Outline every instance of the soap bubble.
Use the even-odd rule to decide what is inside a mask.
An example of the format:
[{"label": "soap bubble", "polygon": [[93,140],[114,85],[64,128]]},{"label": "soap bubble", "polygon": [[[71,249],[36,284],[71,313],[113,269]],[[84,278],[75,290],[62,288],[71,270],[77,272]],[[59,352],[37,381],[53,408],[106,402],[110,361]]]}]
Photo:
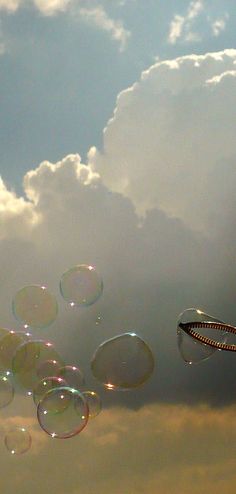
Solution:
[{"label": "soap bubble", "polygon": [[[178,319],[177,326],[177,340],[179,351],[184,361],[189,364],[193,364],[210,358],[212,354],[217,350],[209,346],[196,340],[185,332],[183,328],[181,328],[181,324],[185,324],[191,322],[218,322],[222,323],[223,322],[216,318],[215,317],[205,313],[199,309],[193,308],[189,308],[180,314]],[[208,328],[202,328],[201,331],[204,332],[204,335],[214,340],[216,335],[216,330]],[[226,342],[227,337],[226,333],[221,333],[217,331],[217,341]]]},{"label": "soap bubble", "polygon": [[5,407],[11,403],[14,397],[14,389],[12,381],[12,376],[10,372],[8,371],[9,372],[4,372],[0,374],[0,408],[1,408]]},{"label": "soap bubble", "polygon": [[4,328],[0,328],[0,342],[2,338],[7,335],[10,331],[10,329]]},{"label": "soap bubble", "polygon": [[30,333],[18,332],[13,331],[9,331],[0,341],[0,370],[12,370],[12,361],[18,347],[23,343],[29,340],[31,337]]},{"label": "soap bubble", "polygon": [[100,276],[95,269],[95,268],[89,265],[78,265],[68,270],[68,271],[63,274],[60,283],[60,289],[62,297],[73,306],[89,306],[96,302],[101,295],[103,290],[103,282]]},{"label": "soap bubble", "polygon": [[131,389],[139,386],[143,384],[148,380],[152,373],[154,368],[154,359],[152,351],[146,343],[138,336],[134,333],[125,333],[108,340],[101,344],[97,349],[91,361],[91,369],[95,377],[109,389]]},{"label": "soap bubble", "polygon": [[47,360],[44,362],[37,368],[37,374],[41,380],[42,379],[46,377],[57,376],[58,376],[59,372],[60,372],[61,366],[60,362],[59,362],[55,360]]},{"label": "soap bubble", "polygon": [[38,420],[41,427],[45,432],[54,438],[66,439],[74,436],[83,430],[87,423],[89,414],[86,400],[82,394],[77,390],[65,386],[61,387],[57,387],[47,392],[39,403],[38,405],[37,412]]},{"label": "soap bubble", "polygon": [[40,379],[38,375],[38,371],[43,363],[50,360],[54,360],[58,362],[62,368],[64,362],[52,344],[52,343],[42,340],[32,340],[21,345],[17,350],[13,359],[12,366],[13,372],[18,381],[23,387],[29,391],[34,389],[35,385],[39,382]]},{"label": "soap bubble", "polygon": [[58,373],[58,377],[60,377],[64,379],[69,387],[79,390],[84,384],[84,377],[82,372],[78,367],[69,365],[68,365],[61,367]]},{"label": "soap bubble", "polygon": [[30,433],[23,427],[15,427],[15,428],[7,432],[7,433],[4,440],[5,444],[5,445],[8,450],[12,455],[14,454],[19,455],[25,453],[30,449],[32,440],[31,437]]},{"label": "soap bubble", "polygon": [[47,377],[43,379],[35,386],[35,387],[33,391],[33,398],[36,405],[38,405],[39,402],[48,391],[57,387],[59,387],[66,386],[66,382],[62,378],[54,377]]},{"label": "soap bubble", "polygon": [[99,396],[96,392],[92,391],[86,391],[82,393],[85,398],[88,406],[89,412],[89,418],[93,418],[95,417],[101,412],[102,408],[102,404],[101,400]]},{"label": "soap bubble", "polygon": [[13,313],[16,319],[28,327],[41,329],[50,326],[55,321],[58,311],[58,306],[55,298],[48,290],[45,286],[35,285],[29,285],[22,288],[16,293],[12,303]]}]

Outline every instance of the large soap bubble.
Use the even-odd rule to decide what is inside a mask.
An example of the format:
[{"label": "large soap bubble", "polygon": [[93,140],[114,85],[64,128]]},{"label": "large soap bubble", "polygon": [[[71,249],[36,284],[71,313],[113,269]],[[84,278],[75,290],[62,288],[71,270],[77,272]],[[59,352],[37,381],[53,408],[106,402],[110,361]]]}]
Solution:
[{"label": "large soap bubble", "polygon": [[48,290],[45,286],[35,285],[29,285],[22,288],[16,293],[12,303],[12,307],[15,318],[28,327],[41,329],[50,326],[56,319],[58,311],[58,307],[56,299]]},{"label": "large soap bubble", "polygon": [[0,370],[12,370],[12,362],[17,349],[20,345],[29,340],[31,337],[30,333],[10,331],[0,340]]},{"label": "large soap bubble", "polygon": [[[208,322],[216,322],[221,323],[223,322],[216,318],[215,317],[205,313],[199,309],[193,308],[189,308],[184,311],[179,315],[177,325],[177,342],[180,354],[185,362],[189,364],[194,364],[208,359],[217,349],[210,346],[200,342],[194,339],[184,331],[184,325],[191,322],[195,323]],[[203,329],[205,336],[215,339],[216,330],[208,328]],[[217,332],[217,340],[222,342],[226,342],[227,337],[226,333],[221,333]]]},{"label": "large soap bubble", "polygon": [[14,374],[18,381],[23,387],[29,391],[32,391],[37,383],[39,382],[40,378],[38,374],[39,370],[43,363],[48,361],[53,360],[57,361],[60,365],[61,368],[64,364],[63,360],[54,347],[52,343],[42,340],[33,340],[25,343],[20,346],[17,350],[13,359],[12,368]]},{"label": "large soap bubble", "polygon": [[67,384],[62,378],[54,377],[47,377],[43,379],[35,386],[35,387],[33,391],[33,398],[36,405],[40,402],[46,393],[52,389],[59,387],[66,386]]},{"label": "large soap bubble", "polygon": [[91,369],[95,377],[109,389],[130,389],[135,388],[143,384],[148,380],[152,373],[154,368],[154,359],[152,351],[146,343],[138,336],[134,333],[125,333],[108,340],[101,344],[96,351],[91,362]]},{"label": "large soap bubble", "polygon": [[89,306],[96,302],[102,294],[103,288],[103,283],[102,279],[95,269],[95,268],[89,265],[82,264],[84,265],[78,265],[70,269],[63,274],[60,283],[60,290],[63,298],[72,305],[81,306]]},{"label": "large soap bubble", "polygon": [[87,424],[89,413],[86,401],[82,393],[75,389],[63,386],[64,387],[57,387],[47,392],[39,403],[37,410],[37,415],[40,426],[45,432],[54,438],[64,439],[72,437],[81,432]]},{"label": "large soap bubble", "polygon": [[30,433],[23,427],[16,427],[11,430],[8,431],[5,436],[4,442],[7,449],[12,455],[19,455],[25,453],[30,449],[32,441]]},{"label": "large soap bubble", "polygon": [[11,373],[7,371],[0,374],[0,408],[1,408],[5,407],[11,403],[14,397],[14,390]]}]

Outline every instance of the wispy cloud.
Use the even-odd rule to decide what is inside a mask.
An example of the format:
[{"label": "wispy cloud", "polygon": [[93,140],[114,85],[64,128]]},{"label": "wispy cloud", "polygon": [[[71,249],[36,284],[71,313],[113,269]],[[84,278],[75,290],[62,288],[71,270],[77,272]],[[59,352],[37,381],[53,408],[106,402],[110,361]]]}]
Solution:
[{"label": "wispy cloud", "polygon": [[215,20],[211,25],[213,36],[218,37],[222,31],[223,32],[225,30],[227,21],[228,19],[228,14],[225,14],[224,16]]},{"label": "wispy cloud", "polygon": [[199,41],[200,37],[198,33],[192,32],[192,27],[195,20],[201,13],[204,9],[204,5],[202,0],[193,0],[189,5],[187,12],[185,16],[181,16],[176,14],[170,24],[168,39],[169,44],[176,44],[177,40],[181,38],[185,41]]},{"label": "wispy cloud", "polygon": [[92,9],[88,8],[81,8],[79,11],[81,18],[92,25],[106,32],[110,35],[112,39],[118,42],[120,47],[120,51],[122,51],[126,48],[127,42],[130,36],[130,32],[126,29],[121,21],[110,18],[102,6],[98,6]]}]

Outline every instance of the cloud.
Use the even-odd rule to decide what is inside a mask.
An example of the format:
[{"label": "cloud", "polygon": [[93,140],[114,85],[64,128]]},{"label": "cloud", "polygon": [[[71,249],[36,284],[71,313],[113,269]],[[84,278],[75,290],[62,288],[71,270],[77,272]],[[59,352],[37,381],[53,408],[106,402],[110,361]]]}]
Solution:
[{"label": "cloud", "polygon": [[[222,319],[233,323],[236,317],[234,300],[235,296],[235,142],[233,130],[235,99],[235,50],[228,51],[198,56],[192,55],[158,63],[142,74],[141,81],[119,95],[116,110],[104,133],[104,149],[100,152],[94,148],[89,152],[89,164],[83,164],[78,154],[71,154],[54,164],[46,160],[24,177],[24,197],[19,197],[1,181],[0,221],[1,227],[1,327],[20,329],[11,312],[12,297],[19,288],[30,283],[44,283],[58,297],[59,313],[56,322],[45,331],[34,331],[35,336],[51,339],[68,363],[82,365],[89,386],[98,388],[107,407],[122,405],[134,410],[148,403],[160,401],[196,403],[202,401],[221,405],[234,402],[234,359],[218,351],[209,361],[189,369],[180,358],[176,342],[176,321],[179,313],[188,307],[195,306]],[[116,393],[107,395],[91,375],[90,360],[98,345],[108,338],[130,330],[137,332],[152,348],[155,360],[155,368],[152,378],[136,393]],[[65,304],[59,292],[59,281],[63,272],[78,263],[94,264],[104,279],[104,294],[98,302],[85,310],[72,309]],[[104,442],[115,441],[114,435],[105,438]],[[96,326],[98,313],[101,317],[101,324]]]},{"label": "cloud", "polygon": [[14,13],[18,8],[22,2],[21,0],[0,0],[0,11],[3,10],[5,10],[11,13]]},{"label": "cloud", "polygon": [[66,10],[71,2],[71,0],[33,0],[33,2],[36,8],[38,8],[40,12],[44,15],[49,16],[54,14],[58,12],[62,12]]},{"label": "cloud", "polygon": [[121,53],[126,47],[127,43],[130,36],[130,32],[124,28],[122,21],[112,19],[108,15],[102,6],[98,6],[94,8],[80,8],[79,12],[82,19],[86,22],[108,33],[111,37],[111,38],[119,43]]},{"label": "cloud", "polygon": [[185,16],[181,16],[176,14],[170,24],[168,39],[169,44],[176,44],[177,41],[181,39],[188,42],[193,41],[200,41],[201,39],[199,34],[191,31],[193,23],[198,16],[202,13],[204,9],[204,5],[202,0],[195,0],[190,3]]},{"label": "cloud", "polygon": [[212,32],[215,37],[217,37],[224,31],[226,27],[226,23],[228,18],[228,15],[225,15],[224,17],[216,19],[211,25]]},{"label": "cloud", "polygon": [[[103,151],[92,148],[89,153],[89,163],[102,177],[103,182],[114,191],[118,192],[131,199],[138,212],[142,214],[153,208],[160,209],[170,216],[179,218],[196,231],[201,230],[208,234],[219,228],[219,218],[221,214],[221,199],[223,192],[219,170],[231,170],[231,179],[235,185],[235,175],[233,171],[236,153],[234,134],[233,129],[236,80],[235,76],[236,50],[227,50],[217,53],[209,53],[201,56],[191,55],[178,58],[174,60],[158,62],[142,74],[140,81],[118,95],[116,108],[104,131]],[[214,184],[215,190],[213,195],[208,194]],[[218,196],[217,202],[214,195]]]},{"label": "cloud", "polygon": [[[234,425],[236,406],[215,410],[203,405],[195,407],[163,404],[159,405],[145,406],[134,412],[120,407],[104,411],[95,419],[89,423],[83,432],[73,439],[63,441],[50,439],[42,431],[38,430],[38,438],[42,438],[40,448],[31,452],[17,458],[9,456],[2,445],[1,459],[5,474],[2,478],[2,487],[5,492],[25,492],[34,490],[35,494],[41,494],[46,489],[53,493],[62,494],[66,492],[89,494],[95,490],[99,494],[109,491],[112,494],[123,492],[134,494],[147,492],[151,494],[171,492],[175,494],[192,492],[196,494],[200,491],[213,492],[217,494],[233,494],[235,486],[235,430]],[[12,475],[12,461],[14,461],[14,475]]]}]

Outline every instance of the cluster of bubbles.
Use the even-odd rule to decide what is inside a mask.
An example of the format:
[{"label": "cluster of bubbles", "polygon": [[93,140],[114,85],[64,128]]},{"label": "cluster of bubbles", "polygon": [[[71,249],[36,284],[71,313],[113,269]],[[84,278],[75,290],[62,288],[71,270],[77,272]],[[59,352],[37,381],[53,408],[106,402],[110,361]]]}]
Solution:
[{"label": "cluster of bubbles", "polygon": [[[102,404],[99,395],[93,390],[86,390],[84,376],[80,368],[74,365],[69,365],[65,362],[52,343],[44,339],[34,339],[30,330],[48,328],[56,319],[58,312],[58,306],[56,298],[49,291],[46,286],[29,285],[20,289],[13,298],[12,307],[14,317],[24,326],[24,331],[16,331],[0,328],[0,409],[12,403],[16,388],[24,391],[33,398],[36,408],[36,414],[40,428],[53,438],[66,439],[74,436],[81,432],[87,424],[89,419],[96,417],[102,409]],[[91,358],[91,370],[93,375],[107,390],[129,390],[143,385],[150,377],[154,368],[154,358],[151,350],[145,341],[134,332],[120,334],[101,343]],[[81,307],[87,307],[93,304],[101,297],[103,290],[103,282],[101,277],[93,266],[83,264],[71,268],[62,275],[60,282],[60,292],[64,300],[72,306]],[[17,427],[7,432],[5,438],[5,447],[13,454],[23,454],[31,448],[31,434],[25,427]],[[100,314],[96,319],[96,324],[102,323]]]}]

